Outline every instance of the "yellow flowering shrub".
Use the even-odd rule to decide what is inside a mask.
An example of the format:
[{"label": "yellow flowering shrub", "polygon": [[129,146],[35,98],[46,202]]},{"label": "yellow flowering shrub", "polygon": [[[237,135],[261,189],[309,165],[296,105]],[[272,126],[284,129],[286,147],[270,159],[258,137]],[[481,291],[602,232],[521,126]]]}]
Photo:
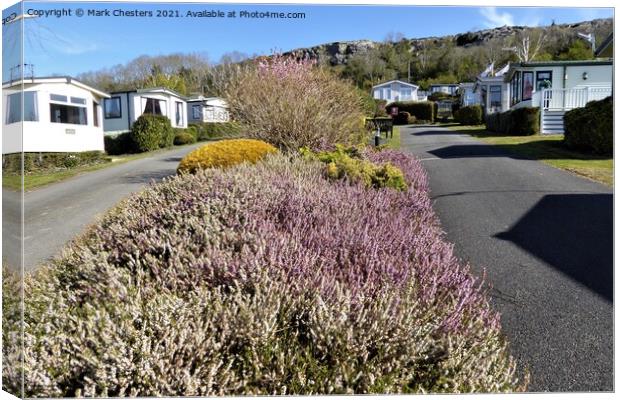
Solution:
[{"label": "yellow flowering shrub", "polygon": [[377,164],[365,158],[359,148],[336,145],[335,151],[325,151],[316,153],[307,148],[300,148],[300,154],[304,157],[312,159],[317,159],[326,164],[325,174],[329,178],[333,180],[347,179],[352,182],[361,182],[364,186],[378,188],[388,187],[396,190],[403,191],[407,190],[407,185],[404,174],[401,170],[390,163]]},{"label": "yellow flowering shrub", "polygon": [[245,162],[254,163],[258,161],[268,154],[276,153],[277,149],[273,146],[260,140],[248,139],[233,139],[214,142],[203,146],[193,151],[182,159],[177,169],[177,173],[195,173],[197,170],[209,168],[224,168],[236,165]]}]

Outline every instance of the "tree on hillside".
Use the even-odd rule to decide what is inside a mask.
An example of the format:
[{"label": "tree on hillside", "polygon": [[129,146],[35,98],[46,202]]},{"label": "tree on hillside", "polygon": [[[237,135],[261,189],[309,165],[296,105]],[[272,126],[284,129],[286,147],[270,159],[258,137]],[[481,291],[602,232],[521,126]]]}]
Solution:
[{"label": "tree on hillside", "polygon": [[562,60],[586,60],[593,59],[594,55],[590,44],[581,39],[577,39],[572,42],[569,46],[565,48],[557,55],[557,59]]},{"label": "tree on hillside", "polygon": [[517,34],[512,46],[505,49],[512,52],[516,55],[518,62],[528,62],[534,60],[538,54],[544,41],[545,35],[542,31],[537,33],[535,32],[523,34]]},{"label": "tree on hillside", "polygon": [[366,52],[361,52],[354,55],[350,58],[342,73],[343,77],[351,79],[359,87],[366,89],[382,80],[384,80],[388,74],[387,64],[382,58],[379,50],[376,49],[372,49]]},{"label": "tree on hillside", "polygon": [[185,81],[181,75],[175,74],[168,75],[161,72],[158,72],[154,74],[149,76],[140,84],[140,88],[163,87],[177,92],[184,95],[189,95]]}]

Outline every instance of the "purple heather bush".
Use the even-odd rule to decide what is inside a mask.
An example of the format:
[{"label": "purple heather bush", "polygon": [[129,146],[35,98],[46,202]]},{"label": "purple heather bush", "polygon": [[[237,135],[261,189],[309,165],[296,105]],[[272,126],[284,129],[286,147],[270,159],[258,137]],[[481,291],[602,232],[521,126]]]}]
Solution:
[{"label": "purple heather bush", "polygon": [[[429,199],[426,177],[420,162],[402,153],[387,150],[364,153],[372,162],[393,164],[402,170],[407,180],[407,190],[375,189],[342,181],[331,181],[324,177],[324,163],[288,155],[274,155],[255,165],[240,165],[226,170],[210,169],[169,179],[127,199],[82,237],[74,242],[55,263],[27,277],[25,284],[25,395],[34,397],[79,396],[137,396],[368,393],[485,392],[519,391],[525,388],[501,334],[498,315],[492,310],[478,280],[453,255],[452,246],[445,241]],[[12,391],[21,371],[9,367],[3,371],[5,387]]]},{"label": "purple heather bush", "polygon": [[305,146],[315,150],[338,143],[345,144],[358,144],[367,142],[367,134],[364,128],[364,117],[363,100],[359,92],[351,82],[343,80],[325,68],[318,65],[313,60],[277,55],[238,68],[232,79],[226,79],[224,86],[219,89],[229,104],[231,115],[245,126],[247,136],[268,142],[282,150],[294,152]]}]

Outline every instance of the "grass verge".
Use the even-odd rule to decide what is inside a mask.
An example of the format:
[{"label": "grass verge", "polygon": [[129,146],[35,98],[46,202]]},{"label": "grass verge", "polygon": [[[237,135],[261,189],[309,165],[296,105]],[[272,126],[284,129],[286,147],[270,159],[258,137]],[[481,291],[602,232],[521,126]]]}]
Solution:
[{"label": "grass verge", "polygon": [[563,169],[587,178],[604,184],[613,187],[613,159],[567,149],[562,145],[563,135],[504,136],[498,136],[489,132],[482,126],[447,126],[448,129],[468,134],[486,143],[498,146],[517,155],[532,159],[538,160],[553,167]]},{"label": "grass verge", "polygon": [[[30,173],[24,177],[24,190],[27,191],[51,184],[59,182],[84,173],[91,172],[118,165],[131,161],[153,156],[172,149],[161,149],[159,150],[137,154],[120,155],[116,156],[111,156],[112,162],[77,167],[68,169],[39,171]],[[3,174],[2,179],[2,184],[3,188],[18,191],[21,187],[21,176],[14,174]],[[175,146],[174,148],[188,147],[193,145]]]},{"label": "grass verge", "polygon": [[398,150],[401,146],[401,142],[400,127],[394,125],[393,130],[393,135],[392,137],[387,139],[385,143],[386,147],[392,149]]}]

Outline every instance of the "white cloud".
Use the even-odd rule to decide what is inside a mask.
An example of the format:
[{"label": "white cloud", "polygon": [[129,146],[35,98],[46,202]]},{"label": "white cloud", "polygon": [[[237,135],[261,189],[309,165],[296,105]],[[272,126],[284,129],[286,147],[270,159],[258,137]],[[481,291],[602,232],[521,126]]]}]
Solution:
[{"label": "white cloud", "polygon": [[506,12],[499,12],[496,7],[486,7],[480,9],[480,14],[486,19],[482,22],[487,28],[491,28],[505,26],[503,25],[511,26],[515,25],[514,18],[510,13]]}]

